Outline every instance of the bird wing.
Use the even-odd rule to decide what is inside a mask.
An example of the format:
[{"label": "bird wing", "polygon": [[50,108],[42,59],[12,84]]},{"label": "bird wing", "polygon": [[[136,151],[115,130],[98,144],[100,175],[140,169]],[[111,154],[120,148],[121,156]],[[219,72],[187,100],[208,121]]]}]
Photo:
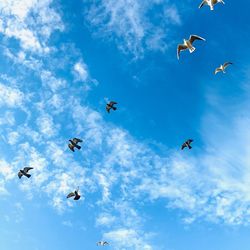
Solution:
[{"label": "bird wing", "polygon": [[19,179],[24,175],[19,171],[18,174]]},{"label": "bird wing", "polygon": [[203,0],[201,4],[200,3],[199,8],[202,8],[203,6],[208,4],[207,0]]},{"label": "bird wing", "polygon": [[75,192],[72,192],[68,194],[67,197],[67,198],[74,197],[75,196]]},{"label": "bird wing", "polygon": [[28,173],[29,170],[34,169],[31,167],[26,167],[22,170],[26,173]]},{"label": "bird wing", "polygon": [[110,106],[112,106],[116,104],[118,103],[114,101],[110,101],[109,105],[110,103]]},{"label": "bird wing", "polygon": [[69,149],[74,152],[74,146],[72,144],[68,144]]},{"label": "bird wing", "polygon": [[177,47],[177,57],[179,60],[180,56],[180,52],[183,50],[187,49],[187,46],[183,44],[179,44]]},{"label": "bird wing", "polygon": [[109,114],[110,112],[111,107],[107,104],[106,106],[106,110]]},{"label": "bird wing", "polygon": [[109,243],[105,241],[103,244],[104,245],[109,245]]},{"label": "bird wing", "polygon": [[205,41],[205,39],[199,36],[195,35],[191,35],[189,39],[189,40],[191,44],[196,40],[200,40]]},{"label": "bird wing", "polygon": [[222,71],[221,67],[217,67],[219,68],[216,68],[214,74],[216,74],[221,71]]},{"label": "bird wing", "polygon": [[230,62],[226,62],[226,64],[225,62],[223,66],[224,68],[229,67],[227,66],[234,64]]},{"label": "bird wing", "polygon": [[193,139],[189,139],[188,138],[187,143],[192,143],[193,141]]},{"label": "bird wing", "polygon": [[78,142],[82,142],[82,140],[77,138],[75,138],[74,137],[73,142],[77,144]]},{"label": "bird wing", "polygon": [[187,146],[186,143],[183,143],[182,148],[181,146],[181,150],[182,150]]}]

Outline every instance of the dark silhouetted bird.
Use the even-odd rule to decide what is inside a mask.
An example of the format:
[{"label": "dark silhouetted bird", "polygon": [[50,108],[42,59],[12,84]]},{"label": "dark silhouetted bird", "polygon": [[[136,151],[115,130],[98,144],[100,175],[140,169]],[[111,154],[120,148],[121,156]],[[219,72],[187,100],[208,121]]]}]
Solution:
[{"label": "dark silhouetted bird", "polygon": [[98,247],[99,246],[103,246],[108,245],[110,244],[106,241],[101,241],[97,242]]},{"label": "dark silhouetted bird", "polygon": [[31,167],[26,167],[22,170],[19,170],[18,175],[18,176],[20,179],[23,175],[27,177],[28,178],[32,177],[30,176],[32,175],[28,174],[29,170],[34,169]]},{"label": "dark silhouetted bird", "polygon": [[199,36],[195,35],[190,35],[189,39],[188,40],[184,39],[184,43],[183,44],[179,44],[177,48],[177,57],[179,60],[180,56],[180,52],[184,50],[189,49],[190,53],[193,53],[195,51],[195,47],[193,47],[193,42],[196,40],[200,40],[205,41],[205,39]]},{"label": "dark silhouetted bird", "polygon": [[116,102],[112,101],[111,101],[106,105],[106,109],[109,114],[111,109],[115,110],[118,108],[113,105],[118,104]]},{"label": "dark silhouetted bird", "polygon": [[82,147],[77,144],[82,142],[82,140],[77,138],[73,138],[73,140],[69,140],[70,142],[68,145],[69,149],[74,152],[75,152],[74,149],[75,148],[77,148],[79,151],[81,148]]},{"label": "dark silhouetted bird", "polygon": [[221,67],[216,68],[216,69],[214,73],[214,74],[218,74],[216,73],[221,72],[226,73],[225,70],[228,66],[234,64],[230,62],[227,62],[222,65],[219,66]]},{"label": "dark silhouetted bird", "polygon": [[78,192],[79,192],[79,188],[73,192],[72,192],[67,195],[67,199],[68,198],[74,197],[74,200],[79,200],[81,196],[80,196]]},{"label": "dark silhouetted bird", "polygon": [[182,150],[187,147],[190,149],[192,148],[191,145],[191,143],[194,141],[191,139],[189,139],[185,142],[184,142],[181,148]]}]

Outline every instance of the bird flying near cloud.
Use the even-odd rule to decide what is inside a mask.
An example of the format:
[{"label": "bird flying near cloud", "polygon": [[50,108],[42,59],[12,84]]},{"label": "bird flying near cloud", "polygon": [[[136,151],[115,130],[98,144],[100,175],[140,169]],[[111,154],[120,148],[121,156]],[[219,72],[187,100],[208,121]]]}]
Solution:
[{"label": "bird flying near cloud", "polygon": [[193,42],[196,40],[200,40],[205,41],[205,39],[199,36],[195,35],[190,35],[189,39],[188,40],[184,39],[184,43],[183,44],[179,44],[177,48],[177,57],[179,60],[180,56],[180,52],[184,50],[189,49],[190,53],[193,53],[195,51],[195,47],[193,46]]},{"label": "bird flying near cloud", "polygon": [[230,62],[227,62],[222,65],[219,66],[221,67],[216,68],[216,69],[214,73],[214,74],[218,74],[216,73],[221,72],[226,73],[225,70],[228,66],[234,64]]},{"label": "bird flying near cloud", "polygon": [[118,107],[113,106],[117,104],[117,102],[111,101],[106,105],[106,109],[109,114],[111,109],[116,110],[117,108]]},{"label": "bird flying near cloud", "polygon": [[68,145],[69,149],[74,152],[75,152],[74,149],[75,148],[77,148],[79,151],[81,148],[82,147],[77,144],[82,142],[82,140],[77,138],[73,138],[73,140],[69,140],[70,142]]},{"label": "bird flying near cloud", "polygon": [[103,246],[108,245],[110,244],[106,241],[101,241],[97,242],[98,247],[99,246]]},{"label": "bird flying near cloud", "polygon": [[79,188],[73,192],[72,192],[67,195],[67,199],[68,198],[74,197],[74,200],[79,200],[81,196],[79,194]]},{"label": "bird flying near cloud", "polygon": [[30,167],[26,167],[22,170],[19,170],[18,175],[18,176],[20,180],[23,175],[27,177],[28,178],[32,177],[31,176],[31,175],[27,173],[32,169],[34,168]]},{"label": "bird flying near cloud", "polygon": [[191,145],[191,143],[194,141],[191,139],[189,139],[183,143],[181,148],[182,150],[187,147],[190,149],[192,148]]},{"label": "bird flying near cloud", "polygon": [[205,5],[208,5],[210,8],[210,10],[214,10],[214,5],[217,5],[215,4],[220,3],[225,4],[223,0],[203,0],[201,4],[200,3],[199,8],[201,8]]}]

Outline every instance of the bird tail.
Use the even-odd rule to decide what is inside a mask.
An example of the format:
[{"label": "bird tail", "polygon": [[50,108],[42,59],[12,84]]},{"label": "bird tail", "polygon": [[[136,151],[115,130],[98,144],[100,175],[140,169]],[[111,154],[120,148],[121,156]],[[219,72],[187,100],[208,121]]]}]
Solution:
[{"label": "bird tail", "polygon": [[117,110],[117,108],[116,107],[112,107],[113,110]]},{"label": "bird tail", "polygon": [[76,148],[80,150],[81,148],[81,146],[77,145],[75,145]]},{"label": "bird tail", "polygon": [[192,53],[194,52],[196,48],[192,46],[193,47],[189,48],[189,52]]},{"label": "bird tail", "polygon": [[28,173],[24,175],[28,178],[32,177],[31,176],[31,174],[28,174]]},{"label": "bird tail", "polygon": [[214,6],[212,5],[210,5],[210,10],[213,11],[214,10]]}]

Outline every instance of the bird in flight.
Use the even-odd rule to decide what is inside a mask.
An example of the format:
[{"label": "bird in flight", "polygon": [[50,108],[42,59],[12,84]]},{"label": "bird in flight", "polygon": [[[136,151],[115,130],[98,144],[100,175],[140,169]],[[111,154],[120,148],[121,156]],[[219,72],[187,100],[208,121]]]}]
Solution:
[{"label": "bird in flight", "polygon": [[201,8],[205,5],[208,5],[210,8],[210,10],[214,10],[214,5],[217,5],[215,4],[220,3],[225,4],[223,0],[203,0],[201,4],[200,3],[199,8]]},{"label": "bird in flight", "polygon": [[219,66],[221,67],[216,68],[214,74],[218,74],[216,73],[220,72],[226,73],[225,70],[228,66],[234,64],[230,62],[226,62],[222,65]]},{"label": "bird in flight", "polygon": [[192,148],[191,145],[191,143],[194,141],[191,139],[189,139],[183,143],[181,148],[182,150],[187,147],[190,149]]},{"label": "bird in flight", "polygon": [[115,110],[118,108],[113,105],[117,104],[117,102],[111,101],[106,105],[106,109],[109,114],[111,109]]},{"label": "bird in flight", "polygon": [[77,148],[79,151],[81,148],[82,147],[77,144],[82,142],[82,140],[77,138],[73,138],[73,140],[69,140],[70,142],[68,145],[69,149],[74,152],[75,152],[74,148]]},{"label": "bird in flight", "polygon": [[97,242],[98,247],[99,246],[103,246],[108,245],[110,244],[106,241],[101,241]]},{"label": "bird in flight", "polygon": [[195,47],[193,46],[193,42],[196,40],[200,40],[205,41],[205,39],[199,36],[195,35],[190,35],[189,39],[188,40],[184,39],[184,43],[183,44],[179,44],[177,48],[177,57],[179,60],[180,56],[180,52],[184,50],[189,49],[190,53],[193,53],[195,51]]},{"label": "bird in flight", "polygon": [[34,168],[30,167],[26,167],[22,170],[19,170],[18,175],[18,176],[20,180],[23,175],[27,177],[28,178],[32,177],[31,176],[31,175],[27,173],[32,169]]},{"label": "bird in flight", "polygon": [[67,199],[68,198],[74,197],[74,200],[79,200],[81,196],[79,194],[79,188],[73,192],[72,192],[67,195]]}]

